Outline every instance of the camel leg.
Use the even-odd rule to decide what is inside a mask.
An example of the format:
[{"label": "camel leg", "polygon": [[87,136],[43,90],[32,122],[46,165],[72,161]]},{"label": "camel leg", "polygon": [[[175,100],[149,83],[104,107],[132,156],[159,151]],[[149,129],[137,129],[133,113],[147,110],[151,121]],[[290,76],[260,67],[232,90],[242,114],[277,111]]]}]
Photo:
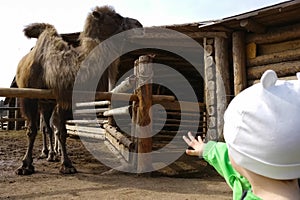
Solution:
[{"label": "camel leg", "polygon": [[47,158],[49,153],[49,151],[47,145],[47,134],[45,129],[46,129],[44,125],[45,121],[44,123],[44,119],[42,119],[43,121],[42,120],[43,125],[42,136],[43,146],[42,151],[39,157],[41,159]]},{"label": "camel leg", "polygon": [[21,175],[29,175],[35,172],[33,164],[32,166],[33,161],[32,154],[34,143],[37,133],[37,129],[38,111],[37,100],[33,99],[24,99],[23,102],[23,113],[25,116],[27,120],[28,124],[27,135],[28,141],[28,145],[26,153],[22,161],[22,165],[16,170],[16,174]]},{"label": "camel leg", "polygon": [[[55,162],[59,160],[58,159],[54,150],[53,141],[53,131],[50,125],[50,120],[53,110],[53,105],[51,108],[51,105],[42,105],[41,106],[43,121],[43,134],[47,135],[49,139],[49,151],[47,161],[51,162]],[[45,106],[48,107],[46,109]]]},{"label": "camel leg", "polygon": [[52,129],[55,137],[54,138],[54,151],[56,154],[57,155],[61,156],[61,149],[58,138],[57,135],[58,137],[58,131],[57,127],[53,126],[52,125]]},{"label": "camel leg", "polygon": [[57,129],[56,136],[58,139],[58,143],[60,144],[61,150],[61,164],[60,173],[67,174],[72,174],[77,172],[76,168],[73,166],[71,161],[68,156],[67,152],[66,143],[67,132],[66,127],[65,125],[68,114],[68,111],[58,108],[56,108],[52,116],[52,122],[55,126]]}]

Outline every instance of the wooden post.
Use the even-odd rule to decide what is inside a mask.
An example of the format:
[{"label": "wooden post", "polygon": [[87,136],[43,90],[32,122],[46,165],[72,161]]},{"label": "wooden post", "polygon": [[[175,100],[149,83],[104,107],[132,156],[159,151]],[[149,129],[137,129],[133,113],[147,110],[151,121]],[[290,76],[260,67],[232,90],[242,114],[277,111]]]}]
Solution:
[{"label": "wooden post", "polygon": [[[207,141],[212,140],[217,140],[217,130],[216,123],[217,125],[216,98],[216,84],[215,86],[216,78],[216,71],[213,57],[214,49],[214,39],[204,38],[204,40],[203,45],[205,50],[204,53],[204,71],[205,77],[204,75],[205,87],[205,101],[207,113],[207,119],[208,125],[207,129],[206,138]],[[207,52],[206,49],[210,49]]]},{"label": "wooden post", "polygon": [[217,136],[219,141],[220,141],[224,140],[223,135],[224,119],[223,121],[224,115],[224,113],[227,107],[227,105],[230,100],[230,93],[231,95],[230,89],[229,72],[228,51],[228,40],[224,38],[219,37],[215,37],[215,50],[216,72],[216,84],[217,112],[217,131],[218,135]]},{"label": "wooden post", "polygon": [[[133,101],[132,104],[132,111],[131,128],[131,141],[133,141],[135,145],[134,144],[134,149],[132,154],[130,154],[130,158],[129,159],[132,166],[136,171],[137,169],[137,163],[138,157],[137,159],[138,148],[138,144],[137,146],[138,141],[136,133],[137,129],[136,130],[137,120],[137,115],[138,105],[138,101]],[[137,74],[138,66],[139,62],[138,58],[134,63],[134,74]],[[135,86],[136,88],[136,85]]]},{"label": "wooden post", "polygon": [[137,113],[136,135],[137,137],[137,148],[138,152],[137,159],[137,173],[150,172],[152,169],[152,159],[151,155],[152,147],[152,130],[151,113],[150,109],[152,105],[152,89],[151,82],[153,74],[152,65],[153,56],[149,55],[144,56],[140,56],[136,70],[135,69],[137,80],[137,86],[136,93],[139,99]]},{"label": "wooden post", "polygon": [[[119,60],[114,61],[109,67],[108,70],[108,91],[114,90],[113,89],[115,86],[117,79],[117,73],[116,73],[118,70],[119,64]],[[113,125],[111,126],[116,126],[116,124],[113,117],[111,116],[109,117],[108,118],[108,124]],[[108,105],[108,108],[111,109],[111,105],[112,104]]]},{"label": "wooden post", "polygon": [[[15,126],[15,122],[13,121],[8,121],[7,124],[7,130],[13,130],[15,129],[14,124]],[[9,109],[8,112],[8,119],[14,119],[15,117],[15,110],[13,109]],[[9,103],[9,107],[15,107],[15,104],[16,98],[13,98]]]},{"label": "wooden post", "polygon": [[236,95],[241,92],[241,91],[247,87],[246,66],[246,61],[245,42],[245,36],[244,32],[234,32],[232,35],[232,44],[233,62],[234,82],[234,95]]}]

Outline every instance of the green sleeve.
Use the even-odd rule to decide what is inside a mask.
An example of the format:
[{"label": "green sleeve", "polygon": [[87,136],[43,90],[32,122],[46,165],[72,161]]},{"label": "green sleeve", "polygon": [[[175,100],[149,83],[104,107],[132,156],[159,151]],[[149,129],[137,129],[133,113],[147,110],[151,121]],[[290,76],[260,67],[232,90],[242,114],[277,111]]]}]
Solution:
[{"label": "green sleeve", "polygon": [[247,179],[240,175],[232,166],[229,159],[227,146],[225,143],[219,142],[209,141],[205,146],[204,148],[203,157],[209,164],[213,166],[220,175],[225,179],[226,183],[230,186],[233,191],[233,199],[240,199],[244,190],[251,190],[251,186]]},{"label": "green sleeve", "polygon": [[227,146],[225,143],[219,142],[209,141],[205,146],[203,154],[203,158],[211,165],[217,170],[217,172],[227,180],[231,175],[239,175],[238,173],[232,166],[229,159]]}]

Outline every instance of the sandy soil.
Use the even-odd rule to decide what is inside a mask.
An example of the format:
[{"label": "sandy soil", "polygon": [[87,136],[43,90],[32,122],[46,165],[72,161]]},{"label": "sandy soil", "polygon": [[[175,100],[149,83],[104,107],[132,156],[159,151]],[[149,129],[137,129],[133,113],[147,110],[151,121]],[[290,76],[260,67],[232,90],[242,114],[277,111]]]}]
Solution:
[{"label": "sandy soil", "polygon": [[108,174],[104,175],[103,172],[107,172],[110,169],[102,164],[97,160],[85,149],[80,140],[72,138],[68,138],[68,142],[69,154],[79,173],[72,175],[62,175],[58,173],[59,163],[49,162],[45,160],[37,158],[40,153],[41,146],[41,137],[37,137],[34,153],[34,165],[36,170],[35,174],[28,176],[19,176],[14,174],[14,171],[20,164],[26,148],[26,138],[25,131],[0,131],[0,199],[141,199],[145,200],[150,199],[168,199],[177,200],[206,199],[210,200],[215,199],[231,199],[231,191],[222,178],[218,176],[214,170],[205,164],[199,166],[199,171],[192,170],[180,171],[177,174],[166,169],[161,170],[150,175],[142,175],[118,173]]}]

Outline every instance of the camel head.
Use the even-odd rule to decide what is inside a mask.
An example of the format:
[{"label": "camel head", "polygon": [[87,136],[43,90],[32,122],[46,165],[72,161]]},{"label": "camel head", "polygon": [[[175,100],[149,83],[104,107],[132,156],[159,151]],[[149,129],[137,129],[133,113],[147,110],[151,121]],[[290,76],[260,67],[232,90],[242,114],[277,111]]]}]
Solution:
[{"label": "camel head", "polygon": [[104,7],[97,7],[92,10],[93,11],[88,14],[86,21],[81,37],[88,37],[94,39],[98,39],[102,41],[120,32],[135,28],[141,28],[142,24],[137,20],[132,18],[123,17],[119,14],[115,12],[115,11],[112,7],[106,6],[102,6]]}]

